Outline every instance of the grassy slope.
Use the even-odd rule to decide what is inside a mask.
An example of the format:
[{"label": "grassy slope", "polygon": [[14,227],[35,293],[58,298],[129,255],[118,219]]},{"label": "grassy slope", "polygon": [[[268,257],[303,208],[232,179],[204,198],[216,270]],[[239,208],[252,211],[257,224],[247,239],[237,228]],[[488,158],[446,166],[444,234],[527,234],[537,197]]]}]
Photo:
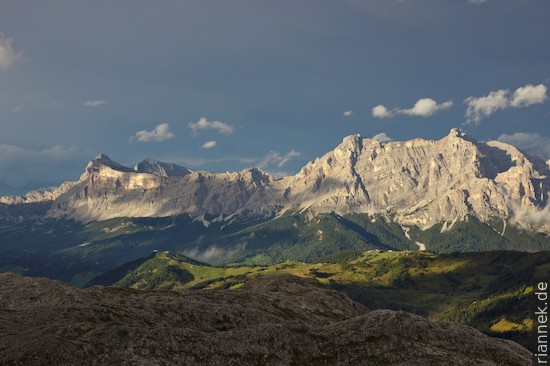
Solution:
[{"label": "grassy slope", "polygon": [[344,292],[357,301],[372,309],[388,308],[405,310],[435,319],[451,321],[471,325],[488,334],[509,338],[529,346],[527,337],[533,325],[532,314],[532,287],[537,279],[546,279],[550,274],[550,253],[491,252],[456,254],[451,255],[416,252],[382,252],[370,251],[353,260],[345,260],[335,263],[307,263],[290,261],[268,266],[249,266],[213,267],[193,262],[180,255],[162,253],[138,267],[118,282],[119,286],[147,289],[168,289],[181,291],[206,289],[237,288],[249,279],[261,275],[283,273],[290,273],[298,276],[315,278],[319,281]]},{"label": "grassy slope", "polygon": [[468,222],[456,223],[451,231],[441,233],[441,226],[437,225],[426,231],[410,228],[411,240],[407,238],[399,225],[386,221],[381,217],[372,218],[363,214],[353,214],[341,216],[333,214],[323,214],[310,218],[307,213],[288,212],[279,217],[259,222],[234,223],[229,225],[225,222],[212,223],[207,229],[202,223],[185,216],[161,218],[120,218],[86,224],[60,220],[48,220],[41,222],[28,222],[14,226],[6,225],[0,226],[0,271],[12,271],[31,276],[42,276],[61,280],[80,287],[86,284],[90,279],[128,262],[148,256],[154,249],[193,253],[194,258],[216,264],[244,263],[251,265],[267,265],[288,260],[313,263],[318,262],[334,262],[354,259],[364,251],[373,249],[394,250],[418,249],[413,241],[425,243],[429,251],[446,253],[491,250],[525,250],[532,251],[550,249],[550,238],[541,234],[522,232],[508,225],[504,236],[500,235],[498,223],[494,223],[495,229],[472,218]]}]

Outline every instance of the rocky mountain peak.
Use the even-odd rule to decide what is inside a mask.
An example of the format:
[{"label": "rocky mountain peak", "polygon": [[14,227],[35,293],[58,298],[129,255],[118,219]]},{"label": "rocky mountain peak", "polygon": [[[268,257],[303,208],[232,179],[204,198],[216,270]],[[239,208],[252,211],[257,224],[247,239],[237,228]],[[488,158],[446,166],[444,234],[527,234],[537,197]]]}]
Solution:
[{"label": "rocky mountain peak", "polygon": [[249,168],[240,172],[242,179],[249,180],[256,184],[266,184],[274,180],[274,177],[269,174],[258,168]]},{"label": "rocky mountain peak", "polygon": [[364,137],[363,137],[359,134],[353,134],[355,135],[350,135],[343,138],[342,143],[337,148],[343,151],[352,151],[357,153],[358,152],[362,149]]},{"label": "rocky mountain peak", "polygon": [[461,129],[457,128],[452,128],[449,133],[448,136],[451,137],[464,137],[466,135]]},{"label": "rocky mountain peak", "polygon": [[437,142],[445,144],[449,144],[455,147],[460,146],[464,148],[475,148],[480,145],[480,142],[472,138],[459,128],[454,128],[450,130],[449,134]]},{"label": "rocky mountain peak", "polygon": [[112,160],[105,154],[101,153],[93,160],[100,161],[107,161],[111,162]]},{"label": "rocky mountain peak", "polygon": [[141,173],[147,173],[154,174],[159,176],[168,177],[182,177],[192,172],[186,168],[173,163],[167,163],[158,161],[150,158],[146,158],[141,162],[134,167],[134,171]]},{"label": "rocky mountain peak", "polygon": [[133,170],[116,162],[112,160],[106,155],[102,153],[102,154],[98,155],[94,160],[90,161],[86,169],[86,172],[89,173],[102,167],[107,167],[114,170],[124,172],[132,172]]}]

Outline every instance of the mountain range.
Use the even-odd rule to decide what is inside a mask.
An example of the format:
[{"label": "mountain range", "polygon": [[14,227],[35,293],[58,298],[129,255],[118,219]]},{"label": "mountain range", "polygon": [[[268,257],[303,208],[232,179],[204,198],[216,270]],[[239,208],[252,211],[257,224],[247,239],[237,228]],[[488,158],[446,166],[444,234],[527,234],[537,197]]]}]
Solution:
[{"label": "mountain range", "polygon": [[[35,190],[24,195],[0,197],[0,271],[50,280],[1,274],[0,305],[8,309],[0,328],[17,330],[0,337],[1,361],[10,363],[45,359],[54,364],[73,364],[75,357],[97,357],[99,364],[119,360],[154,363],[176,349],[158,339],[179,339],[185,346],[185,362],[219,364],[237,360],[247,363],[308,362],[297,354],[317,355],[311,359],[355,364],[360,356],[384,364],[409,364],[414,354],[437,365],[449,357],[459,364],[523,364],[530,352],[512,343],[488,338],[473,329],[437,320],[466,324],[490,335],[510,339],[530,348],[532,296],[534,279],[547,278],[550,243],[550,162],[526,155],[513,146],[498,141],[480,142],[455,129],[438,141],[422,140],[384,143],[357,135],[347,136],[335,149],[305,165],[297,174],[280,178],[255,167],[238,172],[212,173],[148,159],[128,168],[102,154],[90,161],[77,181],[63,182],[59,187]],[[197,328],[172,328],[166,324],[192,324],[198,313],[205,317]],[[267,345],[275,342],[289,346],[292,354],[282,354]],[[232,339],[240,354],[224,348],[211,350]],[[250,340],[267,339],[263,349],[252,348]],[[76,289],[50,279],[57,279],[86,289]],[[343,349],[351,352],[329,359]],[[146,334],[157,334],[161,337],[145,339]],[[174,313],[172,305],[185,309]],[[47,347],[63,351],[47,353]],[[409,345],[400,353],[403,340]],[[294,345],[285,343],[290,336]]]},{"label": "mountain range", "polygon": [[[10,213],[34,204],[40,212],[30,215],[87,222],[123,217],[164,217],[186,214],[205,223],[253,217],[275,217],[291,210],[308,211],[313,215],[333,212],[337,214],[362,213],[371,216],[380,215],[403,226],[413,226],[426,230],[441,222],[446,230],[472,216],[487,224],[495,220],[548,234],[550,227],[546,215],[550,185],[550,171],[547,163],[537,158],[527,156],[513,146],[496,141],[484,142],[475,141],[456,128],[439,141],[418,139],[402,142],[384,143],[357,135],[347,136],[335,149],[307,164],[295,175],[277,179],[273,175],[256,168],[247,169],[240,172],[214,173],[192,170],[173,164],[146,159],[132,169],[119,164],[102,154],[89,163],[78,181],[65,183],[54,189],[33,191],[19,197],[0,197],[4,219],[10,218]],[[25,214],[19,214],[11,219],[25,219]]]},{"label": "mountain range", "polygon": [[65,183],[56,188],[36,190],[21,196],[0,197],[0,271],[7,268],[23,274],[46,276],[81,285],[100,274],[157,250],[176,251],[203,262],[218,265],[234,263],[269,264],[290,260],[309,262],[351,259],[368,250],[425,250],[444,253],[495,250],[537,251],[550,249],[550,220],[548,200],[550,185],[549,163],[527,155],[511,145],[496,141],[482,142],[474,140],[458,129],[452,129],[448,135],[437,141],[418,139],[402,142],[382,142],[357,135],[348,136],[333,150],[305,165],[297,174],[279,179],[255,167],[238,172],[215,173],[193,170],[169,163],[146,159],[132,168],[121,165],[103,154],[89,162],[79,180]]}]

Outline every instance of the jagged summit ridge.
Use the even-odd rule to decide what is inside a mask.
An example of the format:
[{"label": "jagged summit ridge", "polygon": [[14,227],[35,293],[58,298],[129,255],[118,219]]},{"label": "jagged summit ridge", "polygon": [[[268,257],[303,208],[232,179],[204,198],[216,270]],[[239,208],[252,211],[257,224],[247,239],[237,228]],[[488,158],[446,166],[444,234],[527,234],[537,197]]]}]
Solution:
[{"label": "jagged summit ridge", "polygon": [[286,194],[290,203],[319,212],[333,211],[338,213],[361,212],[371,214],[383,214],[404,225],[415,225],[426,229],[441,221],[452,223],[473,215],[486,222],[493,218],[512,219],[519,210],[535,213],[546,206],[549,185],[547,168],[534,166],[529,159],[513,146],[498,142],[481,143],[470,138],[458,129],[453,129],[447,136],[437,141],[418,139],[402,142],[391,142],[383,144],[357,135],[346,137],[336,149],[309,163],[295,176],[290,178]]},{"label": "jagged summit ridge", "polygon": [[224,219],[241,215],[250,216],[269,216],[296,209],[309,210],[313,213],[332,212],[340,214],[355,212],[384,216],[401,224],[428,228],[438,223],[445,223],[445,228],[472,215],[485,222],[496,219],[503,220],[549,233],[550,226],[542,217],[547,207],[550,183],[548,166],[543,162],[528,157],[511,145],[496,141],[478,142],[458,129],[453,129],[439,141],[418,139],[382,143],[356,134],[345,137],[335,149],[305,165],[296,175],[277,180],[270,174],[254,168],[232,173],[214,173],[194,171],[177,165],[146,159],[131,169],[114,162],[104,154],[89,163],[80,180],[50,199],[54,202],[48,215],[52,217],[91,221],[123,216],[165,216],[181,214],[202,217],[206,214]]},{"label": "jagged summit ridge", "polygon": [[87,167],[87,171],[89,167],[90,169],[94,167],[105,166],[110,168],[114,170],[117,170],[123,172],[129,172],[133,171],[131,169],[120,164],[112,160],[106,155],[102,153],[102,154],[98,155],[94,160],[90,161]]},{"label": "jagged summit ridge", "polygon": [[141,173],[149,173],[161,176],[168,177],[181,177],[186,175],[192,172],[186,168],[173,163],[167,163],[158,161],[150,158],[146,158],[141,162],[134,167],[134,171]]}]

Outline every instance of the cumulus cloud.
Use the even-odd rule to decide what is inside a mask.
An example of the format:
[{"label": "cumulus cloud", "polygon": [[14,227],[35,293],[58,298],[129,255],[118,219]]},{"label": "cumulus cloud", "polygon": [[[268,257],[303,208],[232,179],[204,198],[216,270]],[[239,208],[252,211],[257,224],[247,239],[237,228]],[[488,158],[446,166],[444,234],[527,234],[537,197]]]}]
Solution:
[{"label": "cumulus cloud", "polygon": [[224,122],[216,121],[208,121],[206,118],[202,117],[196,122],[189,122],[188,125],[193,131],[194,133],[198,133],[199,130],[211,129],[223,134],[232,134],[234,131],[234,127]]},{"label": "cumulus cloud", "polygon": [[353,111],[351,110],[346,110],[348,111],[344,111],[343,114],[344,117],[350,117],[353,113]]},{"label": "cumulus cloud", "polygon": [[139,142],[161,142],[166,140],[175,138],[175,134],[169,131],[170,127],[168,123],[163,123],[156,126],[152,131],[142,130],[137,132],[134,136],[130,138],[130,141],[136,140]]},{"label": "cumulus cloud", "polygon": [[423,117],[428,117],[432,115],[438,111],[448,109],[453,105],[453,101],[447,101],[439,104],[434,100],[430,98],[420,98],[415,104],[412,108],[396,108],[389,110],[383,105],[377,105],[372,109],[372,113],[373,117],[380,118],[386,118],[391,117],[397,115],[403,115]]},{"label": "cumulus cloud", "polygon": [[292,150],[285,155],[281,155],[281,153],[277,151],[271,151],[263,160],[259,162],[258,167],[261,168],[265,168],[271,166],[276,166],[280,168],[286,165],[290,161],[294,158],[301,156],[301,153],[292,149]]},{"label": "cumulus cloud", "polygon": [[544,103],[548,98],[546,93],[548,88],[543,84],[535,85],[528,84],[517,89],[512,95],[510,89],[500,89],[495,91],[491,91],[488,95],[480,97],[468,97],[464,102],[467,106],[467,110],[465,115],[467,119],[467,123],[479,124],[482,119],[491,115],[500,109],[527,107],[528,105]]},{"label": "cumulus cloud", "polygon": [[399,111],[400,113],[413,116],[427,117],[431,115],[440,110],[444,110],[452,107],[453,103],[452,101],[447,101],[437,105],[437,102],[430,98],[423,98],[418,100],[412,108],[408,109],[404,109]]},{"label": "cumulus cloud", "polygon": [[202,146],[203,149],[209,149],[215,147],[217,144],[217,142],[213,140],[211,141],[206,141]]},{"label": "cumulus cloud", "polygon": [[380,142],[381,143],[385,143],[395,141],[385,133],[380,133],[372,137],[372,139]]},{"label": "cumulus cloud", "polygon": [[107,103],[107,100],[101,100],[97,99],[95,100],[89,100],[84,103],[84,106],[89,107],[98,107]]},{"label": "cumulus cloud", "polygon": [[77,177],[84,167],[86,158],[89,152],[83,152],[74,146],[57,145],[52,147],[40,150],[34,150],[14,145],[6,144],[0,144],[0,195],[15,194],[20,194],[25,193],[33,189],[60,184],[64,180],[69,180]]},{"label": "cumulus cloud", "polygon": [[546,94],[547,89],[545,85],[541,84],[536,86],[532,85],[527,85],[523,87],[518,88],[514,93],[510,105],[513,107],[525,107],[533,104],[537,104],[544,103],[548,97]]},{"label": "cumulus cloud", "polygon": [[506,134],[501,134],[497,140],[503,142],[510,144],[529,154],[533,155],[538,156],[546,160],[550,158],[550,138],[541,135],[537,133],[519,132],[510,135]]},{"label": "cumulus cloud", "polygon": [[481,121],[481,119],[490,115],[499,109],[503,109],[508,107],[510,102],[508,98],[509,90],[500,89],[502,90],[492,91],[486,96],[475,98],[477,97],[470,97],[465,100],[467,107],[466,115],[468,123],[473,122],[477,124]]},{"label": "cumulus cloud", "polygon": [[13,40],[7,37],[2,33],[0,33],[0,70],[5,71],[11,67],[18,61],[22,58],[22,53],[14,51],[12,46]]},{"label": "cumulus cloud", "polygon": [[377,105],[372,109],[372,113],[373,117],[380,118],[384,118],[391,117],[392,115],[392,113],[383,105]]}]

